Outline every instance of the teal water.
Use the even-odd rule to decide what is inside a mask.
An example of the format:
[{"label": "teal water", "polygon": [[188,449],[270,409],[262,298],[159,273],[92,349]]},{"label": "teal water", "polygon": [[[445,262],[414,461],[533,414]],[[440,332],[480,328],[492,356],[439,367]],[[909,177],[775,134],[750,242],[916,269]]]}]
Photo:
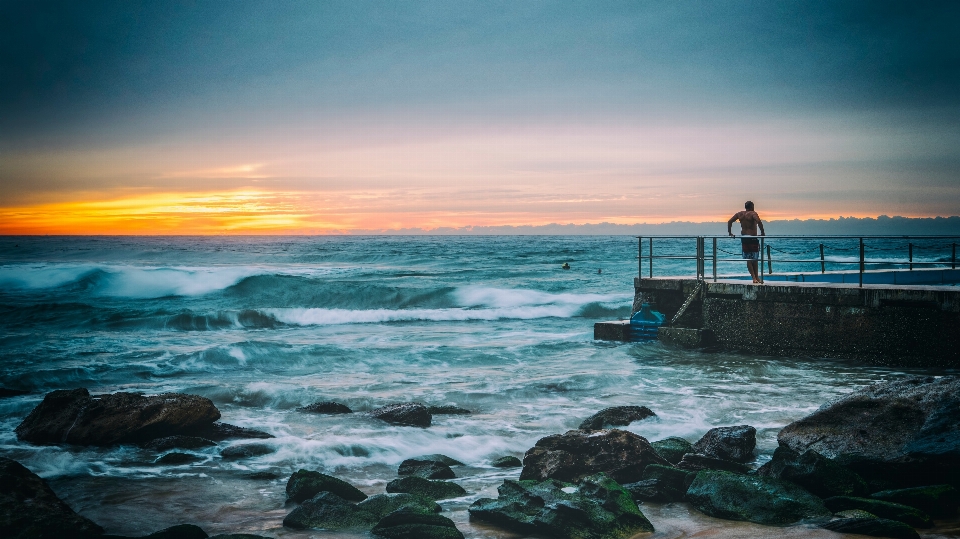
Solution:
[{"label": "teal water", "polygon": [[[328,532],[297,533],[283,529],[285,479],[298,468],[316,469],[346,479],[370,494],[382,492],[404,458],[441,452],[468,464],[455,469],[469,496],[441,503],[468,537],[514,537],[508,533],[468,522],[466,507],[479,496],[495,496],[496,485],[520,472],[491,468],[494,458],[522,454],[541,437],[575,428],[586,416],[611,405],[647,405],[659,416],[627,427],[650,440],[679,435],[695,442],[710,427],[747,423],[759,429],[759,463],[773,452],[777,430],[829,401],[866,384],[903,375],[901,371],[817,358],[775,358],[672,350],[661,345],[596,342],[591,337],[594,322],[629,316],[636,265],[636,239],[631,237],[406,237],[0,238],[0,385],[32,391],[29,395],[0,400],[0,454],[16,459],[47,479],[70,506],[117,534],[142,534],[181,522],[199,524],[211,534],[231,531],[295,537],[334,537]],[[136,448],[34,447],[17,441],[13,429],[49,390],[87,386],[94,393],[124,391],[196,393],[213,399],[226,422],[271,432],[276,453],[241,461],[221,461],[218,450],[237,441],[196,452],[204,459],[192,465],[155,466],[157,454]],[[298,413],[295,408],[321,400],[341,401],[359,413],[400,401],[459,405],[475,412],[468,416],[436,416],[430,429],[387,426],[362,415],[321,416]],[[680,536],[717,525],[735,535],[764,535],[740,524],[717,521],[676,508],[644,506],[661,536]]]}]

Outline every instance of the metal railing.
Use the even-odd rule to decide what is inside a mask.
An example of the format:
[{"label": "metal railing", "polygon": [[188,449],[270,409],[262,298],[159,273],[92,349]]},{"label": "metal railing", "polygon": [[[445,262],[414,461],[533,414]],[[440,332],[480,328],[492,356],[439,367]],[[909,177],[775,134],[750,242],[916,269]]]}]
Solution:
[{"label": "metal railing", "polygon": [[[743,257],[721,258],[718,252],[736,256],[737,252],[731,252],[718,247],[718,240],[740,241],[743,237],[759,239],[758,275],[762,283],[765,274],[773,275],[774,264],[816,264],[822,273],[827,273],[827,265],[841,266],[857,266],[859,275],[859,286],[863,287],[863,276],[868,266],[902,266],[912,271],[915,266],[939,266],[957,269],[957,245],[960,236],[937,235],[933,236],[900,236],[886,235],[864,236],[839,235],[831,236],[779,235],[755,236],[732,236],[727,235],[703,236],[638,236],[638,274],[642,279],[644,272],[644,260],[648,262],[648,276],[654,277],[654,260],[696,260],[696,276],[699,281],[705,279],[707,262],[711,264],[713,282],[718,278],[717,270],[720,263],[747,262]],[[693,242],[694,255],[676,254],[655,255],[655,240],[674,240],[681,243],[687,241]],[[922,245],[927,250],[933,248],[950,250],[950,260],[925,261],[915,259],[914,250]],[[906,242],[905,259],[867,259],[867,252],[882,252],[900,251],[903,247],[877,246],[884,242]],[[770,240],[781,240],[810,245],[816,242],[816,246],[806,251],[788,251],[772,246]],[[827,249],[843,252],[857,251],[859,255],[858,260],[848,261],[826,258]],[[819,252],[819,257],[805,259],[773,258],[772,250],[793,256]],[[851,242],[856,239],[856,247],[837,247],[837,242]],[[917,242],[942,242],[934,246]],[[707,240],[712,244],[708,255]],[[644,254],[644,239],[648,245]]]}]

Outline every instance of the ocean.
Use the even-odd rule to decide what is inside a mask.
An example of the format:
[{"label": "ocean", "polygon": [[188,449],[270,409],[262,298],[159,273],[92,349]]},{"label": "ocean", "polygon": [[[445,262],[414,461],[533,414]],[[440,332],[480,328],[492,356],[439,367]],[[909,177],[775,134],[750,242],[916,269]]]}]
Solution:
[{"label": "ocean", "polygon": [[[496,497],[496,487],[520,470],[493,468],[490,462],[507,454],[519,457],[541,437],[574,429],[587,416],[611,405],[643,405],[658,415],[625,428],[652,441],[673,435],[695,441],[711,427],[748,424],[758,428],[758,465],[771,457],[779,428],[864,385],[905,375],[908,371],[819,358],[781,358],[674,350],[655,342],[632,344],[593,341],[594,322],[629,317],[637,266],[637,239],[627,236],[371,236],[359,237],[0,237],[0,386],[29,390],[29,395],[0,399],[0,455],[16,459],[46,479],[68,505],[114,534],[141,535],[179,523],[198,524],[209,533],[243,532],[278,537],[354,537],[344,533],[284,530],[286,479],[302,467],[340,477],[369,494],[382,493],[403,459],[440,452],[467,464],[454,469],[468,496],[439,502],[468,538],[520,537],[495,527],[470,522],[466,508],[479,497]],[[220,460],[219,450],[239,440],[196,451],[203,459],[188,465],[154,465],[157,453],[130,446],[107,448],[35,446],[17,441],[14,429],[48,391],[80,387],[96,392],[190,393],[209,397],[222,412],[222,421],[273,433],[271,454],[242,460]],[[708,518],[680,504],[640,506],[657,529],[653,537],[682,537],[713,529],[713,536],[763,537],[771,528]],[[437,415],[429,429],[390,426],[362,414],[385,404],[409,401],[467,408],[472,415]],[[302,413],[295,409],[324,399],[344,403],[358,413],[327,416]],[[786,537],[836,537],[832,532],[799,527],[776,531]]]}]

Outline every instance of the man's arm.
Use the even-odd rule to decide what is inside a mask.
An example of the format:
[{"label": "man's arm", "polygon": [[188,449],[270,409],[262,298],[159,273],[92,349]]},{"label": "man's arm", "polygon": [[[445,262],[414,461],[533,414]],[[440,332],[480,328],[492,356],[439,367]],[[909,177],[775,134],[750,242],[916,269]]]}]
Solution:
[{"label": "man's arm", "polygon": [[762,220],[757,215],[757,222],[761,236],[765,236],[764,226],[763,225]]},{"label": "man's arm", "polygon": [[728,235],[733,236],[735,235],[731,232],[731,230],[732,224],[736,221],[738,220],[740,214],[738,213],[729,219],[727,223]]}]

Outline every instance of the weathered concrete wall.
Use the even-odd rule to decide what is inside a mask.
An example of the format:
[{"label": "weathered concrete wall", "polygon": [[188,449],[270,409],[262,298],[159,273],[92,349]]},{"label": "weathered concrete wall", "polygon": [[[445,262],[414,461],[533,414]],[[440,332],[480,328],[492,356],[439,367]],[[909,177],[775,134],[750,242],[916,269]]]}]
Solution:
[{"label": "weathered concrete wall", "polygon": [[[916,287],[828,285],[808,283],[768,283],[762,286],[729,282],[705,282],[704,292],[678,321],[678,327],[711,329],[719,346],[726,349],[767,355],[848,358],[884,365],[954,367],[960,366],[960,287]],[[691,279],[643,279],[636,282],[636,292],[669,318],[673,316],[697,282]]]}]

